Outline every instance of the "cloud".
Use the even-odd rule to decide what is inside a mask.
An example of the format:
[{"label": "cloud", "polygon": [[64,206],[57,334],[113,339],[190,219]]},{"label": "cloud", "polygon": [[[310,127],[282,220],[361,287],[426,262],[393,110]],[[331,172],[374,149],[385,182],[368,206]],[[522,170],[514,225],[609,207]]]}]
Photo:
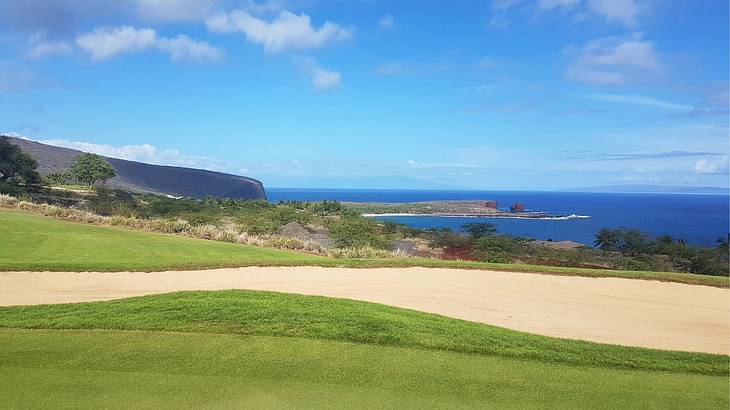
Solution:
[{"label": "cloud", "polygon": [[491,5],[492,9],[495,10],[506,10],[511,8],[522,3],[523,3],[524,0],[492,0]]},{"label": "cloud", "polygon": [[157,41],[155,29],[137,29],[127,26],[120,27],[103,27],[95,29],[93,32],[79,35],[76,39],[76,44],[82,49],[90,53],[92,60],[96,61],[100,61],[120,54],[134,52],[152,48]]},{"label": "cloud", "polygon": [[720,82],[711,85],[706,88],[702,101],[686,113],[674,115],[676,117],[697,118],[701,117],[722,116],[727,117],[730,106],[730,96],[727,82]]},{"label": "cloud", "polygon": [[29,58],[36,59],[42,58],[54,55],[61,55],[71,53],[73,46],[67,42],[55,40],[49,40],[42,34],[37,33],[32,36],[29,42],[30,46],[30,50],[26,53]]},{"label": "cloud", "polygon": [[186,36],[182,35],[172,38],[163,38],[157,37],[155,30],[147,28],[139,29],[127,26],[119,27],[100,27],[89,33],[78,35],[76,39],[77,46],[89,53],[93,61],[100,61],[123,54],[157,49],[168,54],[173,62],[192,61],[221,61],[224,57],[224,51],[211,45],[206,42],[193,40]]},{"label": "cloud", "polygon": [[728,162],[728,157],[725,157],[718,160],[701,159],[696,162],[693,167],[693,172],[697,174],[718,175],[726,175],[730,174],[730,169]]},{"label": "cloud", "polygon": [[495,15],[489,20],[488,25],[490,28],[495,29],[506,29],[509,25],[509,23],[507,19],[502,15]]},{"label": "cloud", "polygon": [[688,105],[671,102],[646,96],[636,95],[608,94],[587,94],[585,97],[597,100],[647,106],[651,107],[664,108],[674,110],[691,110],[694,108]]},{"label": "cloud", "polygon": [[566,76],[569,80],[596,85],[621,85],[631,81],[638,76],[659,72],[662,66],[652,43],[648,41],[643,41],[639,38],[629,38],[607,37],[590,41],[581,47],[570,46],[563,50],[565,54],[573,57],[573,61],[568,65]]},{"label": "cloud", "polygon": [[235,10],[228,13],[217,14],[207,19],[206,23],[209,30],[220,33],[227,33],[240,32],[245,34],[248,41],[262,45],[266,53],[275,53],[287,50],[299,50],[319,48],[331,43],[348,39],[352,36],[349,30],[330,22],[326,22],[319,28],[313,27],[309,16],[303,14],[297,15],[288,11],[282,11],[277,18],[270,22],[257,18],[242,10]]},{"label": "cloud", "polygon": [[[643,10],[643,2],[639,0],[538,0],[535,2],[530,2],[525,9],[533,9],[539,12],[546,12],[555,10],[563,12],[570,11],[572,21],[576,22],[585,21],[587,16],[595,16],[603,19],[609,22],[618,23],[627,26],[632,27],[636,25],[639,16]],[[499,26],[504,21],[504,13],[514,7],[523,5],[524,1],[520,0],[496,0],[492,2],[492,10],[502,13],[494,16],[493,20],[497,18],[495,25]]]},{"label": "cloud", "polygon": [[68,35],[76,31],[82,22],[90,20],[111,18],[117,16],[123,16],[131,14],[132,4],[130,0],[120,0],[116,1],[98,0],[0,0],[0,27],[13,29],[28,33],[36,33],[40,32],[52,35]]},{"label": "cloud", "polygon": [[610,22],[617,22],[629,26],[635,26],[640,10],[639,3],[635,0],[587,0],[587,6],[588,10],[593,13],[604,18]]},{"label": "cloud", "polygon": [[395,23],[394,18],[390,15],[386,15],[382,17],[381,18],[378,23],[378,27],[382,29],[391,29],[395,27]]},{"label": "cloud", "polygon": [[426,163],[418,162],[414,160],[407,160],[407,168],[423,169],[444,168],[454,168],[477,169],[484,169],[488,168],[487,166],[478,164],[456,163]]},{"label": "cloud", "polygon": [[581,0],[538,0],[538,10],[547,10],[559,8],[568,8],[573,7],[579,4]]},{"label": "cloud", "polygon": [[201,20],[212,13],[219,4],[224,3],[220,0],[133,0],[136,4],[139,14],[144,18],[152,20],[165,21],[192,21]]},{"label": "cloud", "polygon": [[183,34],[171,39],[164,38],[158,39],[156,44],[159,49],[169,54],[172,62],[197,61],[205,61],[216,62],[225,59],[225,52],[221,49],[215,47],[206,42],[193,40]]},{"label": "cloud", "polygon": [[634,160],[657,159],[684,158],[688,157],[709,156],[722,156],[723,154],[712,152],[684,151],[679,150],[655,153],[596,153],[592,151],[586,151],[568,152],[571,156],[567,159],[574,159],[601,162],[599,161],[621,161]]},{"label": "cloud", "polygon": [[294,62],[300,65],[309,77],[310,75],[312,86],[316,92],[327,92],[339,88],[341,81],[341,74],[338,72],[326,70],[321,67],[317,64],[316,60],[310,57],[300,57],[294,59]]},{"label": "cloud", "polygon": [[240,165],[221,160],[213,157],[183,154],[177,149],[161,149],[153,145],[149,144],[115,146],[106,144],[100,144],[62,139],[47,139],[38,141],[45,144],[68,148],[115,158],[161,165],[166,165],[199,168],[225,172],[248,172],[245,168]]}]

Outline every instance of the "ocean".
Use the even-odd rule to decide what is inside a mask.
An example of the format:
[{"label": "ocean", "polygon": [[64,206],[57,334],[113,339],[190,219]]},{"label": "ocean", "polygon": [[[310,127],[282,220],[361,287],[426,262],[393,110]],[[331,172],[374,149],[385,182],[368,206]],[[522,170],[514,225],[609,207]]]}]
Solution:
[{"label": "ocean", "polygon": [[494,223],[500,232],[538,239],[569,240],[592,245],[596,232],[605,227],[615,228],[619,227],[636,228],[653,237],[665,235],[684,239],[687,243],[699,245],[714,245],[717,239],[726,236],[730,230],[730,197],[723,195],[637,194],[548,192],[387,190],[311,189],[268,188],[267,193],[270,201],[289,200],[300,200],[309,201],[330,200],[364,202],[409,202],[439,200],[496,200],[500,209],[506,210],[515,202],[523,203],[528,211],[542,211],[554,216],[575,216],[566,218],[538,219],[528,219],[410,216],[378,217],[378,219],[388,219],[419,228],[448,227],[458,231],[463,223],[479,221]]}]

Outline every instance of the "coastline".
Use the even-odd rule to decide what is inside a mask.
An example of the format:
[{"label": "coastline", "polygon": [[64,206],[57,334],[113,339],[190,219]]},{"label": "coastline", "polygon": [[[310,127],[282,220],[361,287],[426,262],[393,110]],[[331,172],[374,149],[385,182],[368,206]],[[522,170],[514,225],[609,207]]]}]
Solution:
[{"label": "coastline", "polygon": [[521,219],[544,220],[556,220],[579,219],[587,219],[591,216],[573,214],[565,216],[549,216],[545,214],[519,214],[499,213],[477,214],[461,214],[439,213],[362,213],[361,216],[366,218],[381,217],[435,217],[458,218],[483,218],[506,219]]}]

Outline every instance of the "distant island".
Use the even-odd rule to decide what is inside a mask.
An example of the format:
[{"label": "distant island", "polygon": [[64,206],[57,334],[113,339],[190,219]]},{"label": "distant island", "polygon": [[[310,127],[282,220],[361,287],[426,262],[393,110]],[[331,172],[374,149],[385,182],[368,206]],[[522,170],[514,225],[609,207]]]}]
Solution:
[{"label": "distant island", "polygon": [[548,219],[558,218],[562,219],[582,217],[577,215],[550,215],[545,212],[527,210],[523,203],[513,203],[508,210],[500,210],[496,201],[492,200],[454,200],[452,201],[432,201],[401,203],[361,202],[342,202],[345,207],[366,217],[385,216],[427,216],[460,217],[507,218],[534,219]]}]

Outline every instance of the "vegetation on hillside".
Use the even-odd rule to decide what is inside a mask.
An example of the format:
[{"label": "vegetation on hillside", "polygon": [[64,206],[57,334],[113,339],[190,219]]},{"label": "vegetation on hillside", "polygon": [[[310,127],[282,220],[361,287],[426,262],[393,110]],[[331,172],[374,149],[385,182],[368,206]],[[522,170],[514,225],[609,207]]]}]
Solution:
[{"label": "vegetation on hillside", "polygon": [[16,184],[21,183],[27,185],[38,183],[40,180],[40,176],[36,169],[38,165],[36,160],[31,156],[23,151],[17,146],[11,143],[8,138],[4,136],[0,136],[0,183],[5,184]]}]

